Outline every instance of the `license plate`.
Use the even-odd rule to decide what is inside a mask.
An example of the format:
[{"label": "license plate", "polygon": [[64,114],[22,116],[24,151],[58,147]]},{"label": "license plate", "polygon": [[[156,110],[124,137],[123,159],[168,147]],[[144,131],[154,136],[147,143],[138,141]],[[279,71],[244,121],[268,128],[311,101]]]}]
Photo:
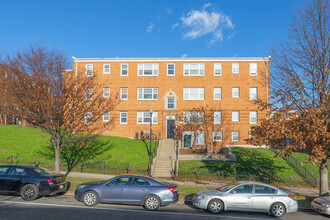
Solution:
[{"label": "license plate", "polygon": [[64,185],[60,185],[60,187],[58,188],[63,189],[64,187]]}]

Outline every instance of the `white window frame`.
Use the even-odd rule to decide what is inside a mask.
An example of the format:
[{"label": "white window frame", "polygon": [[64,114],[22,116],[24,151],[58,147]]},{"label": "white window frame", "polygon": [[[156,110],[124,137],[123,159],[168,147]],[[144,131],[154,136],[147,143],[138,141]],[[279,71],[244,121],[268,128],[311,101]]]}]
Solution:
[{"label": "white window frame", "polygon": [[[204,100],[205,98],[205,88],[203,87],[185,87],[183,90],[183,94],[184,100]],[[194,89],[198,89],[196,90],[197,98],[192,98],[191,92]]]},{"label": "white window frame", "polygon": [[[214,63],[214,76],[222,76],[222,63]],[[220,70],[220,73],[217,73],[216,70]]]},{"label": "white window frame", "polygon": [[197,131],[196,134],[196,138],[195,145],[204,145],[205,143],[205,132],[203,131]]},{"label": "white window frame", "polygon": [[[159,64],[157,63],[139,63],[138,66],[137,75],[140,76],[158,76],[159,74]],[[152,70],[152,74],[151,75],[145,74],[145,65],[152,65],[151,72]],[[140,71],[141,69],[142,73],[140,75]]]},{"label": "white window frame", "polygon": [[[103,98],[110,98],[110,88],[108,87],[104,87],[103,90]],[[106,91],[107,89],[108,91],[109,92]]]},{"label": "white window frame", "polygon": [[232,122],[239,122],[240,118],[239,113],[239,111],[232,111]]},{"label": "white window frame", "polygon": [[[215,124],[222,124],[222,112],[220,111],[214,111],[214,118],[213,116],[214,120],[213,119],[214,123]],[[219,120],[216,120],[217,119]]]},{"label": "white window frame", "polygon": [[[137,88],[137,100],[158,100],[158,92],[158,88],[156,87],[145,87],[143,88]],[[147,93],[145,93],[145,89],[151,89],[152,93],[151,94],[152,98],[150,99],[143,98],[145,97],[143,96]],[[142,97],[138,97],[140,96],[140,91],[142,91],[141,96]],[[157,97],[157,98],[155,98],[155,94]],[[157,92],[155,92],[156,90]]]},{"label": "white window frame", "polygon": [[85,73],[86,77],[92,77],[93,75],[93,64],[85,64]]},{"label": "white window frame", "polygon": [[[128,76],[129,70],[129,64],[126,63],[122,63],[121,66],[121,76]],[[125,69],[123,69],[123,65],[127,65],[127,69],[126,69],[127,70],[127,74],[125,75],[123,75],[123,70],[126,70]]]},{"label": "white window frame", "polygon": [[[128,112],[126,111],[121,111],[120,114],[120,124],[127,124],[128,120]],[[123,122],[122,118],[123,119],[126,118],[126,122]],[[123,117],[123,114],[126,114],[126,117]]]},{"label": "white window frame", "polygon": [[107,112],[103,112],[103,122],[109,122],[110,120],[110,115],[109,111],[105,111]]},{"label": "white window frame", "polygon": [[250,121],[250,124],[257,124],[258,122],[258,115],[257,111],[250,111],[249,117]]},{"label": "white window frame", "polygon": [[[167,109],[171,110],[176,109],[175,97],[166,97],[166,109]],[[168,103],[169,105],[168,101],[169,99],[173,99],[173,108],[169,108]]]},{"label": "white window frame", "polygon": [[86,88],[85,91],[85,100],[88,100],[89,101],[93,99],[92,96],[93,98],[93,89],[91,88]]},{"label": "white window frame", "polygon": [[[183,114],[183,120],[185,124],[200,124],[204,124],[205,116],[205,115],[204,111],[195,112],[193,111],[184,111]],[[193,115],[199,118],[199,122],[194,122],[192,123],[190,117],[191,119],[191,115]]]},{"label": "white window frame", "polygon": [[[256,87],[250,87],[250,96],[249,94],[250,100],[257,100],[258,98],[258,88]],[[255,93],[251,91],[255,90]]]},{"label": "white window frame", "polygon": [[[203,63],[184,63],[183,66],[183,75],[186,76],[204,76],[205,74],[205,64]],[[191,74],[191,70],[196,70],[192,68],[191,69],[191,65],[198,65],[197,71],[199,72],[195,75],[196,74]]]},{"label": "white window frame", "polygon": [[[148,111],[138,111],[137,114],[137,124],[150,124],[150,112]],[[158,112],[156,111],[152,113],[152,124],[158,124]],[[145,122],[146,117],[147,118],[149,118],[149,121]],[[145,116],[149,115],[148,116],[148,117]]]},{"label": "white window frame", "polygon": [[[107,63],[108,64],[103,64],[103,74],[110,74],[110,71],[111,65]],[[104,71],[106,70],[106,67],[104,66],[109,65],[108,71]]]},{"label": "white window frame", "polygon": [[85,124],[92,124],[92,112],[88,111],[86,112],[85,113]]},{"label": "white window frame", "polygon": [[[239,140],[239,131],[232,131],[232,142],[238,142]],[[234,137],[237,137],[237,139],[234,139]]]},{"label": "white window frame", "polygon": [[[221,131],[213,131],[213,142],[222,142],[223,140],[223,132]],[[215,137],[217,136],[221,137],[220,140],[215,140]]]},{"label": "white window frame", "polygon": [[[239,98],[240,96],[240,87],[232,87],[232,98]],[[237,90],[237,94],[236,96],[236,91],[234,90]]]},{"label": "white window frame", "polygon": [[[128,100],[128,88],[126,87],[121,87],[120,90],[120,100]],[[123,91],[125,88],[127,92],[127,97],[125,98],[124,99],[122,95],[124,94]]]},{"label": "white window frame", "polygon": [[[168,63],[167,66],[167,76],[175,76],[175,64],[173,63]],[[173,65],[174,66],[173,73],[174,74],[169,74],[169,65]]]},{"label": "white window frame", "polygon": [[250,76],[257,76],[258,74],[258,64],[256,63],[250,63]]},{"label": "white window frame", "polygon": [[[214,87],[214,100],[221,100],[222,98],[222,88],[220,87]],[[219,96],[220,94],[220,98],[216,98],[217,93]]]},{"label": "white window frame", "polygon": [[239,68],[239,63],[232,63],[232,73],[235,74],[239,74],[240,71],[239,70],[240,66]]}]

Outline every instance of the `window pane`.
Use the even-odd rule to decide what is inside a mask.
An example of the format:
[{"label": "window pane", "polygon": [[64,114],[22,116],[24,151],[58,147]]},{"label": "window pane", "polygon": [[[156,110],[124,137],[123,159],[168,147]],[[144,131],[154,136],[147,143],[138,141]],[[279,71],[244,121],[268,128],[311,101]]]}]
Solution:
[{"label": "window pane", "polygon": [[214,124],[221,124],[221,111],[217,111],[215,112],[214,113]]}]

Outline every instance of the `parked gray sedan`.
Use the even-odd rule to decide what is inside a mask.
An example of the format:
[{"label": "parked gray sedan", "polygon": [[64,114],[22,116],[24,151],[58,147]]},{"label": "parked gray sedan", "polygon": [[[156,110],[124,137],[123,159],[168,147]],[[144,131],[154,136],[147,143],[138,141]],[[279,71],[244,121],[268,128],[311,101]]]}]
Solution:
[{"label": "parked gray sedan", "polygon": [[266,212],[276,217],[281,217],[284,213],[297,212],[298,206],[295,195],[289,193],[282,190],[266,184],[257,182],[234,182],[234,183],[224,186],[218,189],[199,191],[193,198],[193,205],[199,208],[207,210],[214,214],[217,214],[227,210],[246,211],[255,211]]},{"label": "parked gray sedan", "polygon": [[322,196],[324,197],[319,197],[313,200],[311,204],[311,208],[316,211],[323,214],[330,215],[330,196]]},{"label": "parked gray sedan", "polygon": [[146,209],[151,211],[156,210],[161,206],[169,205],[177,202],[179,198],[177,187],[158,179],[141,176],[125,175],[113,178],[107,181],[83,183],[79,185],[75,191],[75,199],[82,202],[87,206],[93,206],[99,203],[99,202],[104,203],[128,204],[135,205],[142,205]]}]

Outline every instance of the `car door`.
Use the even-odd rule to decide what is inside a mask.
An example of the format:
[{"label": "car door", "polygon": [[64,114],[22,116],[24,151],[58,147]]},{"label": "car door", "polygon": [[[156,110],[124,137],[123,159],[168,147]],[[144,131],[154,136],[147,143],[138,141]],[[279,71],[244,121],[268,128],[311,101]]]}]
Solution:
[{"label": "car door", "polygon": [[1,166],[0,169],[0,191],[6,191],[6,185],[5,187],[6,181],[6,179],[7,173],[10,167],[8,166]]},{"label": "car door", "polygon": [[147,196],[151,185],[148,181],[142,178],[134,177],[127,188],[126,192],[126,201],[130,204],[141,204],[142,200]]},{"label": "car door", "polygon": [[102,190],[102,194],[101,192],[100,198],[102,202],[115,203],[126,203],[126,197],[125,199],[127,187],[129,186],[129,183],[131,179],[130,177],[119,177],[114,179],[113,179],[103,185]]},{"label": "car door", "polygon": [[253,184],[243,184],[245,185],[240,185],[231,190],[228,194],[226,198],[227,209],[230,210],[250,210],[252,207],[252,201],[251,197],[252,197]]},{"label": "car door", "polygon": [[253,193],[252,200],[252,205],[254,210],[269,210],[270,206],[273,202],[277,193],[277,190],[273,188],[263,185],[255,184],[254,195]]},{"label": "car door", "polygon": [[25,169],[26,168],[16,167],[11,167],[7,174],[4,178],[4,182],[5,182],[4,186],[6,191],[15,192],[19,192],[21,186],[23,181],[23,179],[27,177],[27,173]]}]

